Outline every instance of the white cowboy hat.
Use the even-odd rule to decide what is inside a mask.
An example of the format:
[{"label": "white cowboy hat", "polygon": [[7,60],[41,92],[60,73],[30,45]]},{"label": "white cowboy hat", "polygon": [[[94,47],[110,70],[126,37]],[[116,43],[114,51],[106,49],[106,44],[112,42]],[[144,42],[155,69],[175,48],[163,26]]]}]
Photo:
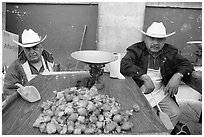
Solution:
[{"label": "white cowboy hat", "polygon": [[142,33],[148,36],[158,38],[165,38],[170,36],[174,34],[175,34],[175,32],[169,33],[171,34],[166,34],[166,29],[163,23],[162,22],[158,23],[159,22],[154,22],[148,27],[147,32],[145,32],[141,30]]},{"label": "white cowboy hat", "polygon": [[45,37],[46,39],[47,35],[42,39],[41,38],[38,34],[31,29],[27,30],[25,29],[22,34],[21,39],[22,37],[22,43],[20,43],[17,41],[13,40],[16,44],[22,47],[32,47],[40,43],[45,40]]}]

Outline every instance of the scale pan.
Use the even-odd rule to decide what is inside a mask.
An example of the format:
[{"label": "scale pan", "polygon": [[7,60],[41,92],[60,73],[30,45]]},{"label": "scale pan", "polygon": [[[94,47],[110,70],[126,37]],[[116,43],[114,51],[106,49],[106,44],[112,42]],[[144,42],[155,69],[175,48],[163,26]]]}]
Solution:
[{"label": "scale pan", "polygon": [[88,64],[106,64],[114,61],[117,60],[118,57],[113,54],[114,53],[104,51],[90,50],[84,50],[82,51],[77,51],[72,53],[71,56],[77,60],[81,61]]}]

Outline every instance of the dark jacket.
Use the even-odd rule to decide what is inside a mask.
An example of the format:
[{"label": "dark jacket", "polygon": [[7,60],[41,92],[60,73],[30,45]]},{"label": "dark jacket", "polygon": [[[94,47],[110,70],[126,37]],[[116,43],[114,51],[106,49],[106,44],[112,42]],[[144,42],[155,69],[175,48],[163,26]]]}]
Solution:
[{"label": "dark jacket", "polygon": [[[177,49],[171,45],[167,44],[165,44],[161,51],[159,64],[158,64],[161,70],[162,80],[165,86],[168,82],[175,73],[179,72],[183,74],[184,76],[181,80],[185,82],[189,77],[194,69],[193,70],[193,65],[186,59],[179,54]],[[127,52],[125,56],[122,58],[121,63],[121,68],[120,70],[123,75],[131,76],[137,84],[139,87],[143,85],[143,81],[139,80],[140,76],[147,73],[148,65],[148,59],[149,53],[143,40],[142,42],[136,43],[131,46],[127,48]]]}]

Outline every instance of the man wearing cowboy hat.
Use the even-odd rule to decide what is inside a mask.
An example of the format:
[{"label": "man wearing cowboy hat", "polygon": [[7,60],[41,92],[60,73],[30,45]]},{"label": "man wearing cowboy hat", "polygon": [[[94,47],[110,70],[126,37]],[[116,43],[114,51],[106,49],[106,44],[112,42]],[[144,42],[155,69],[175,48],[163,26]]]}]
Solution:
[{"label": "man wearing cowboy hat", "polygon": [[173,35],[175,32],[166,35],[166,29],[162,22],[154,22],[148,27],[147,32],[141,31],[145,36],[144,41],[136,43],[127,48],[127,52],[125,56],[121,59],[121,74],[131,76],[137,84],[139,86],[152,107],[155,107],[157,102],[158,103],[163,112],[168,115],[174,127],[177,123],[181,114],[181,112],[175,100],[175,95],[177,94],[179,85],[181,81],[187,80],[193,71],[193,67],[191,63],[186,59],[179,54],[177,49],[171,45],[166,43],[166,38]]},{"label": "man wearing cowboy hat", "polygon": [[35,77],[39,74],[45,72],[49,72],[53,71],[53,64],[54,59],[52,55],[48,51],[44,50],[41,44],[45,40],[46,36],[42,38],[35,32],[31,29],[27,30],[25,29],[22,34],[21,39],[22,39],[22,43],[13,40],[15,43],[22,47],[23,50],[21,51],[17,60],[16,60],[11,64],[6,72],[4,82],[4,86],[3,95],[4,97],[13,94],[18,87],[14,84],[18,83],[22,85],[26,84],[29,81]]}]

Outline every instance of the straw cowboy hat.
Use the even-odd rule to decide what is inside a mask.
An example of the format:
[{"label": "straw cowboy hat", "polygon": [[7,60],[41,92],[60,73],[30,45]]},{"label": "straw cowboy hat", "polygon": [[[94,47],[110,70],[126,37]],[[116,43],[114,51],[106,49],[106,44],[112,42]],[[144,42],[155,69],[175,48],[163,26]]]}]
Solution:
[{"label": "straw cowboy hat", "polygon": [[16,44],[22,47],[32,47],[36,45],[42,43],[40,42],[44,41],[47,36],[47,34],[42,40],[41,38],[38,34],[31,29],[27,30],[25,29],[22,34],[21,39],[22,37],[22,43],[20,43],[17,41],[13,40]]},{"label": "straw cowboy hat", "polygon": [[158,23],[159,22],[153,22],[148,28],[146,32],[145,32],[141,30],[142,33],[148,36],[158,38],[165,38],[170,36],[174,34],[175,34],[175,32],[169,33],[171,34],[166,34],[166,29],[163,23],[162,22]]}]

